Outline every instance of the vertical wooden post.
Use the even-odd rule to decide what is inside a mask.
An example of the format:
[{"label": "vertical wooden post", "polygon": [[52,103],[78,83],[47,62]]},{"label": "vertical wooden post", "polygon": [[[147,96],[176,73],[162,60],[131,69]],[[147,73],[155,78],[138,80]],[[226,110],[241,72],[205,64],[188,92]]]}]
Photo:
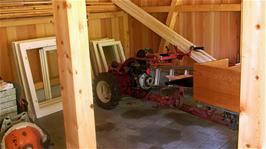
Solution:
[{"label": "vertical wooden post", "polygon": [[240,107],[240,117],[238,147],[241,148],[265,148],[265,108],[265,69],[266,63],[265,56],[265,26],[266,4],[265,0],[243,0],[242,5],[242,34],[241,47],[242,51],[241,62],[242,67],[241,78],[241,84]]},{"label": "vertical wooden post", "polygon": [[[181,4],[182,2],[182,0],[172,0],[170,7],[170,10],[167,17],[166,24],[168,26],[170,27],[168,28],[174,29],[176,24],[176,22],[178,19],[178,13],[175,8],[176,8],[176,6]],[[160,42],[159,49],[159,51],[165,51],[164,48],[165,50],[165,46],[167,46],[168,42],[166,42],[166,40],[162,38]]]},{"label": "vertical wooden post", "polygon": [[129,43],[130,45],[129,38],[129,25],[128,20],[129,22],[128,18],[128,14],[126,13],[124,13],[123,16],[123,26],[124,30],[123,35],[124,40],[123,44],[126,58],[129,58],[131,56],[130,53],[130,48],[128,47],[130,47]]},{"label": "vertical wooden post", "polygon": [[91,66],[89,52],[87,22],[85,0],[53,0],[53,4],[55,21],[56,31],[58,58],[59,69],[63,107],[66,142],[67,148],[96,148],[96,144],[95,125],[93,105],[91,74]]}]

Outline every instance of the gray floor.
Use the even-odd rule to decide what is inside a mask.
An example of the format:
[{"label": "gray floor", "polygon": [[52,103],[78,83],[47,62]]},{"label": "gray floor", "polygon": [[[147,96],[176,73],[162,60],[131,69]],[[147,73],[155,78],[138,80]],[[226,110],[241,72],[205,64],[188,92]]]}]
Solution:
[{"label": "gray floor", "polygon": [[[97,135],[97,145],[99,149],[195,149],[233,149],[237,147],[237,131],[230,130],[229,128],[207,121],[175,109],[165,108],[156,108],[151,104],[152,103],[130,98],[124,98],[116,109],[107,111],[96,106],[95,109],[96,127]],[[59,112],[43,118],[39,120],[40,125],[48,131],[51,136],[53,144],[51,147],[57,149],[65,148],[63,121],[62,112]]]}]

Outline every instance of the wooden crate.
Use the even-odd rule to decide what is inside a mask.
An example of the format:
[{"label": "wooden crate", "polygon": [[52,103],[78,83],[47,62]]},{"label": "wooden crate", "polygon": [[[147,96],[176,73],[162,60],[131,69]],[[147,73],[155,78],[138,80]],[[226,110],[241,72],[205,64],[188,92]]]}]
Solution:
[{"label": "wooden crate", "polygon": [[240,80],[241,74],[240,65],[231,67],[229,67],[229,60],[227,59],[220,60],[204,63],[194,65],[194,78],[193,97],[197,100],[207,104],[219,107],[235,112],[239,112],[240,108]]}]

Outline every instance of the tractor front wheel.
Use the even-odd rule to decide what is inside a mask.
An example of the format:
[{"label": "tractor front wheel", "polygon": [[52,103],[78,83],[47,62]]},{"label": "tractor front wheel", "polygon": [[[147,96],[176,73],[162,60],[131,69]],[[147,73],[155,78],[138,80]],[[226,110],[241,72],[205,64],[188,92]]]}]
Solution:
[{"label": "tractor front wheel", "polygon": [[121,96],[117,79],[111,73],[103,72],[105,73],[101,73],[95,78],[94,82],[93,91],[94,99],[98,106],[105,109],[111,109],[115,108],[118,104],[120,100]]}]

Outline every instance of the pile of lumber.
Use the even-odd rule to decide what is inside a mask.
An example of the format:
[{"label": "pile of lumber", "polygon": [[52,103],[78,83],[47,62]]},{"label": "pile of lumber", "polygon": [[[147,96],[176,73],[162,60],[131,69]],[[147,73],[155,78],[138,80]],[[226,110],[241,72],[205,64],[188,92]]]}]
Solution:
[{"label": "pile of lumber", "polygon": [[[53,11],[52,0],[11,0],[13,1],[7,0],[1,0],[0,3],[0,19],[20,18],[29,17],[31,17],[52,16],[53,15]],[[87,13],[106,12],[118,11],[120,9],[111,2],[101,2],[87,1],[86,3],[87,9]]]},{"label": "pile of lumber", "polygon": [[1,2],[0,0],[0,19],[17,18],[25,17],[40,16],[47,16],[52,15],[52,4],[50,0],[16,0],[10,1],[6,0],[2,0]]}]

